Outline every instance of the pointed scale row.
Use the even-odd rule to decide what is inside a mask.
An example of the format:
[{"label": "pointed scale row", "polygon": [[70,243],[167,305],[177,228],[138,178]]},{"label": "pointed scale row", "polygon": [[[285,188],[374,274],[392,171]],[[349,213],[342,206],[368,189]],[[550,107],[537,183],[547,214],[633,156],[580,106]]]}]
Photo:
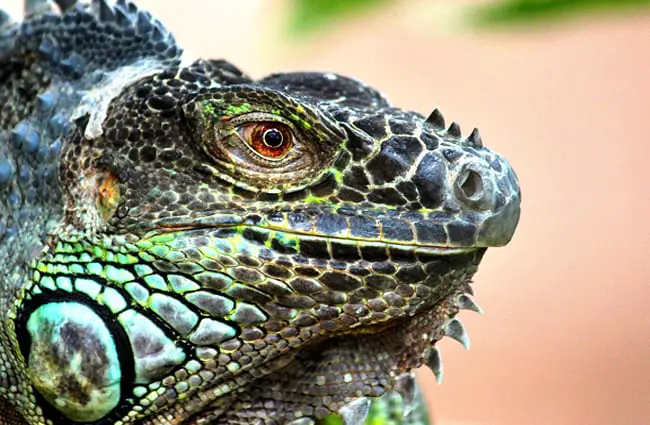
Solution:
[{"label": "pointed scale row", "polygon": [[[446,336],[451,338],[462,344],[466,349],[470,349],[470,339],[462,323],[458,319],[453,318],[446,323],[444,331]],[[442,383],[443,375],[443,365],[440,352],[437,347],[430,347],[425,350],[423,358],[424,362],[431,370],[434,374],[438,383]],[[482,314],[484,310],[471,299],[469,295],[474,293],[471,287],[468,283],[464,288],[464,292],[456,297],[457,304],[460,309],[473,311]]]},{"label": "pointed scale row", "polygon": [[[343,406],[338,412],[343,425],[364,425],[368,416],[371,403],[370,399],[366,397],[361,397]],[[396,379],[395,391],[400,394],[404,403],[404,418],[415,408],[416,391],[416,379],[412,373],[403,373]],[[437,347],[429,347],[424,351],[423,361],[431,369],[439,385],[443,381],[443,365],[440,352]],[[445,324],[445,335],[459,342],[468,350],[470,345],[469,338],[462,324],[458,319],[452,318]],[[464,292],[457,297],[457,304],[459,308],[482,313],[482,309]],[[304,417],[292,421],[287,425],[316,425],[315,419]]]},{"label": "pointed scale row", "polygon": [[[437,130],[441,131],[445,130],[445,120],[441,112],[437,108],[426,118],[425,122],[429,124]],[[483,146],[481,137],[477,128],[474,129],[466,139],[466,143],[470,146],[476,148],[480,148]],[[453,121],[446,130],[447,134],[455,138],[460,138],[462,134],[459,124]]]},{"label": "pointed scale row", "polygon": [[[106,0],[93,0],[89,1],[73,0],[25,0],[24,5],[24,13],[26,17],[41,15],[45,13],[55,13],[57,9],[62,13],[66,13],[75,9],[82,9],[88,7],[94,10],[100,20],[106,22],[113,22],[120,26],[133,26],[142,34],[152,33],[152,39],[159,41],[171,36],[165,28],[155,19],[148,12],[139,10],[134,4],[126,0],[118,0],[113,3]],[[0,9],[0,26],[10,21],[10,17]]]}]

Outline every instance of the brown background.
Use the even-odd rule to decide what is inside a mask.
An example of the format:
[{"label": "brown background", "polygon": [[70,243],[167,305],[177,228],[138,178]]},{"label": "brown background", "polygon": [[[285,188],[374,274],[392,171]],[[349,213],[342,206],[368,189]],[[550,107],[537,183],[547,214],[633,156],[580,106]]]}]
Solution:
[{"label": "brown background", "polygon": [[153,12],[174,32],[181,44],[197,56],[227,58],[255,78],[279,70],[327,70],[355,76],[381,89],[396,105],[426,113],[438,105],[449,120],[457,120],[465,132],[478,125],[485,143],[510,159],[520,179],[523,195],[522,218],[515,239],[505,248],[490,250],[476,278],[477,301],[487,311],[483,317],[467,311],[460,315],[473,340],[470,354],[454,341],[441,342],[445,368],[445,384],[437,387],[429,370],[420,371],[434,415],[440,425],[650,425],[650,25],[650,14],[600,15],[530,27],[473,32],[456,26],[460,2],[406,1],[340,23],[308,37],[287,36],[283,29],[287,2],[279,0],[141,0],[137,3]]}]

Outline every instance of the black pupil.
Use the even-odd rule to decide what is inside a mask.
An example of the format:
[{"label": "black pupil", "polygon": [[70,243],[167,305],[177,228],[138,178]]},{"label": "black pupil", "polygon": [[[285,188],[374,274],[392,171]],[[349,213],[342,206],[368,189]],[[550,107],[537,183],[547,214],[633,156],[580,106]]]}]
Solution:
[{"label": "black pupil", "polygon": [[265,131],[263,136],[264,142],[267,146],[274,148],[280,147],[283,143],[284,139],[282,132],[276,129],[269,129]]}]

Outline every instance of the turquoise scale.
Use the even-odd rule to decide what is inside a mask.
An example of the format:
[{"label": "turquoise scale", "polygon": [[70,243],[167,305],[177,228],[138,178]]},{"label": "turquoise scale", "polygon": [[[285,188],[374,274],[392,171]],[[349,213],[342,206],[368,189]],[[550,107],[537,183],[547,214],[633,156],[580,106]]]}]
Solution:
[{"label": "turquoise scale", "polygon": [[28,358],[28,366],[33,385],[48,401],[70,420],[82,422],[92,422],[100,419],[112,411],[119,403],[121,395],[121,386],[122,374],[120,361],[115,342],[103,319],[87,306],[76,302],[52,302],[41,306],[31,313],[27,322],[27,329],[31,338],[31,345]]}]

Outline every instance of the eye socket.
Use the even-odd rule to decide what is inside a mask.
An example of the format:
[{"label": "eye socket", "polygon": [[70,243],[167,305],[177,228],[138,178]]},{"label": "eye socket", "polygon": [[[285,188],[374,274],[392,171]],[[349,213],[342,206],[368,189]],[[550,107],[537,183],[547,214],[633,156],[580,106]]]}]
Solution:
[{"label": "eye socket", "polygon": [[254,152],[267,159],[274,160],[282,159],[294,145],[293,132],[287,125],[274,122],[262,122],[260,123],[253,123],[242,125],[238,130],[241,137],[251,147]]}]

